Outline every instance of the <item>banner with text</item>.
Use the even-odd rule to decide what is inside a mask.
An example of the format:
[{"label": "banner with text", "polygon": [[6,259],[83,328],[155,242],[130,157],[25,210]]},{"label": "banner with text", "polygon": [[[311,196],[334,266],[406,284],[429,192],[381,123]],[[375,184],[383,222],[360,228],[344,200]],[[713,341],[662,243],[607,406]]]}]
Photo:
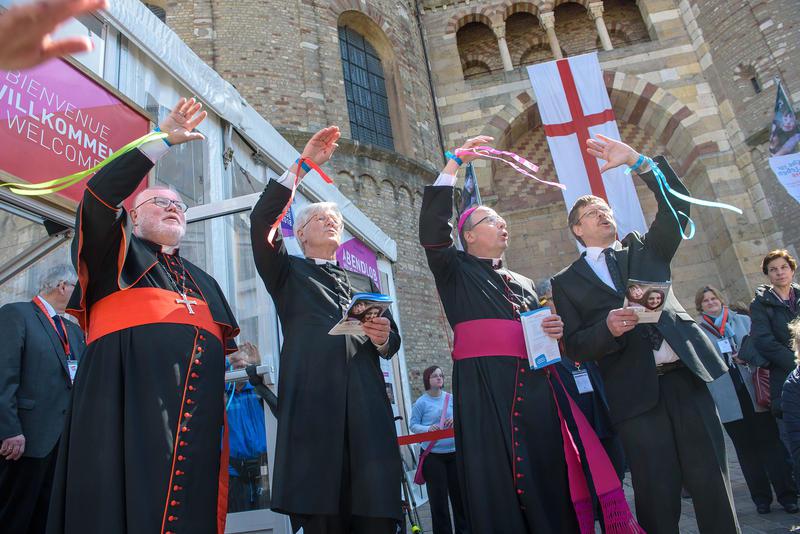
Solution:
[{"label": "banner with text", "polygon": [[[131,141],[149,132],[150,120],[129,106],[89,76],[64,60],[53,60],[35,68],[24,71],[0,71],[0,150],[0,170],[27,183],[40,183],[91,168]],[[79,201],[85,188],[85,180],[56,194],[70,200]],[[147,185],[144,180],[140,190]]]}]

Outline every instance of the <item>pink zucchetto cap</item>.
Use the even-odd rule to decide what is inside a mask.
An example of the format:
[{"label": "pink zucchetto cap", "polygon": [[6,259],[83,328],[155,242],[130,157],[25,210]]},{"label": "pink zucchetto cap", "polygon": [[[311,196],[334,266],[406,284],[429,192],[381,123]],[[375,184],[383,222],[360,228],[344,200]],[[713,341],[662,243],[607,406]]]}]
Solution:
[{"label": "pink zucchetto cap", "polygon": [[474,211],[481,206],[474,206],[467,209],[463,212],[459,218],[458,225],[457,227],[459,235],[461,235],[463,227],[469,217]]}]

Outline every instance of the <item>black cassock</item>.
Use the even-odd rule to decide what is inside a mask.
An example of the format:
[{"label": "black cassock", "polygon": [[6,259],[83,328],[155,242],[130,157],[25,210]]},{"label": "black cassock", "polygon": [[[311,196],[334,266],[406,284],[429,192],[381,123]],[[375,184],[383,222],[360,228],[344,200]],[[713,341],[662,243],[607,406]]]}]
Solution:
[{"label": "black cassock", "polygon": [[[506,534],[567,534],[579,531],[569,494],[565,459],[557,409],[544,371],[531,371],[527,359],[500,355],[454,360],[453,378],[456,454],[463,497],[471,532]],[[532,309],[538,308],[538,299],[533,284],[528,278],[503,268],[493,269],[492,260],[484,260],[457,250],[451,237],[452,227],[449,221],[452,215],[453,186],[426,186],[424,193],[420,219],[420,238],[451,328],[466,321],[485,319],[519,320],[514,304]]]},{"label": "black cassock", "polygon": [[[317,265],[314,260],[289,255],[280,234],[272,245],[266,242],[269,228],[277,220],[290,198],[290,189],[272,180],[251,213],[251,235],[256,267],[275,304],[284,336],[280,357],[277,416],[278,422],[272,492],[272,509],[285,514],[348,516],[401,519],[401,465],[392,411],[386,392],[377,349],[366,336],[329,335],[328,331],[340,320],[353,292],[376,292],[375,284],[367,277],[347,272],[333,264]],[[386,358],[391,358],[400,348],[400,338],[393,320]]]},{"label": "black cassock", "polygon": [[[116,208],[133,192],[154,164],[137,149],[110,163],[90,180],[79,209],[73,252],[80,280],[68,309],[77,316],[90,335],[106,332],[89,343],[77,373],[71,408],[60,444],[47,533],[53,534],[223,533],[226,507],[227,461],[222,451],[223,435],[225,353],[236,349],[232,338],[239,329],[216,280],[176,254],[162,255],[160,246],[131,235],[124,208]],[[185,306],[174,303],[185,284],[188,299],[207,305],[205,328],[195,325]],[[177,308],[169,315],[160,315],[144,305],[144,298],[158,297]]]}]

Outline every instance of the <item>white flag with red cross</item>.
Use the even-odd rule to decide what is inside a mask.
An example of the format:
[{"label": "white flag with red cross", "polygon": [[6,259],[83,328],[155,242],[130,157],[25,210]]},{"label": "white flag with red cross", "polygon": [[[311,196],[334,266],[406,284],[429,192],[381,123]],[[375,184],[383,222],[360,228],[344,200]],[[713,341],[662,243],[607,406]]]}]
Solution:
[{"label": "white flag with red cross", "polygon": [[624,172],[625,166],[600,173],[602,161],[586,153],[586,140],[599,134],[615,139],[620,139],[619,133],[596,52],[529,66],[528,70],[559,182],[567,186],[563,193],[568,211],[582,195],[592,194],[605,199],[614,211],[620,237],[632,231],[646,232],[645,220],[631,176]]}]

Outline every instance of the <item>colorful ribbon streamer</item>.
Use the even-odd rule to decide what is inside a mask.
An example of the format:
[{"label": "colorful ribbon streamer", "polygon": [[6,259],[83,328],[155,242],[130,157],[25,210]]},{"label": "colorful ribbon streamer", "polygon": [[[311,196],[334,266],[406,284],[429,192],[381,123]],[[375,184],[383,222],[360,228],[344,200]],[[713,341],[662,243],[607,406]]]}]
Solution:
[{"label": "colorful ribbon streamer", "polygon": [[[297,187],[301,180],[298,175],[295,175],[295,179],[292,185],[290,197],[285,207],[277,219],[270,228],[267,237],[267,243],[271,245],[273,244],[280,226],[282,220],[289,210],[295,195]],[[297,168],[301,170],[305,163],[315,170],[326,183],[333,184],[333,180],[314,162],[310,159],[306,158],[300,158],[297,163]]]},{"label": "colorful ribbon streamer", "polygon": [[455,151],[456,156],[460,156],[463,154],[473,154],[483,158],[498,160],[508,165],[519,173],[534,179],[546,185],[550,185],[565,190],[566,186],[560,183],[547,181],[540,179],[533,174],[539,170],[538,166],[515,153],[511,152],[498,150],[489,146],[479,146],[468,149],[459,149]]},{"label": "colorful ribbon streamer", "polygon": [[[655,161],[650,158],[645,158],[654,174],[662,195],[678,223],[678,226],[683,240],[689,240],[694,237],[696,229],[695,223],[688,215],[680,211],[676,211],[669,199],[667,193],[688,203],[708,207],[714,207],[729,210],[741,215],[744,214],[742,210],[729,204],[718,202],[704,200],[685,195],[671,189],[664,174],[660,169]],[[684,231],[681,222],[680,216],[682,216],[687,220],[689,228],[688,236]],[[625,173],[630,174],[632,168],[626,168]]]},{"label": "colorful ribbon streamer", "polygon": [[0,184],[0,187],[9,187],[9,191],[18,195],[25,196],[41,196],[57,192],[72,186],[98,171],[102,168],[123,155],[153,140],[165,139],[169,134],[162,132],[151,132],[125,145],[116,152],[90,169],[85,170],[60,178],[36,184],[20,183],[6,183]]}]

